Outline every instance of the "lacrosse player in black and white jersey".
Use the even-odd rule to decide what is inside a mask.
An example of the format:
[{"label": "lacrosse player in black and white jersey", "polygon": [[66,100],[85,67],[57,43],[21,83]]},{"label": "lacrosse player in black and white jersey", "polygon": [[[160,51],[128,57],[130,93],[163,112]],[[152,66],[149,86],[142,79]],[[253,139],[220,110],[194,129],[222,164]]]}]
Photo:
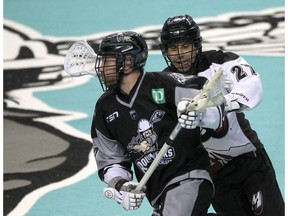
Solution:
[{"label": "lacrosse player in black and white jersey", "polygon": [[[101,43],[97,52],[96,71],[105,93],[99,99],[96,104],[91,130],[99,177],[109,185],[104,190],[105,196],[116,201],[127,210],[134,210],[139,208],[145,195],[154,209],[153,215],[172,216],[202,216],[207,214],[213,193],[213,185],[209,173],[209,159],[208,154],[201,142],[199,125],[213,129],[218,128],[222,122],[224,105],[210,107],[200,112],[191,110],[186,112],[186,100],[181,104],[181,97],[194,97],[208,80],[204,77],[192,76],[188,79],[181,74],[152,72],[146,73],[144,69],[148,52],[146,43],[140,34],[128,31],[108,35]],[[179,120],[181,123],[182,129],[171,145],[144,187],[140,190],[136,190],[137,180],[140,181],[163,145],[167,140],[172,130]],[[135,172],[136,180],[132,181],[133,175],[132,164]]]},{"label": "lacrosse player in black and white jersey", "polygon": [[222,67],[224,75],[223,81],[225,89],[223,89],[226,100],[225,105],[225,116],[222,126],[216,130],[204,128],[202,128],[202,140],[205,147],[209,154],[212,173],[212,179],[215,185],[216,192],[212,202],[214,209],[223,216],[248,216],[252,215],[269,216],[284,216],[284,202],[275,176],[275,172],[271,162],[263,146],[256,133],[250,126],[249,122],[245,117],[243,111],[252,109],[260,103],[262,95],[262,87],[260,77],[246,61],[240,56],[234,53],[213,50],[202,52],[202,39],[200,33],[199,27],[192,17],[187,15],[168,18],[163,25],[161,33],[161,50],[168,67],[163,71],[176,72],[185,75],[194,75],[203,76],[210,80],[218,67]]}]

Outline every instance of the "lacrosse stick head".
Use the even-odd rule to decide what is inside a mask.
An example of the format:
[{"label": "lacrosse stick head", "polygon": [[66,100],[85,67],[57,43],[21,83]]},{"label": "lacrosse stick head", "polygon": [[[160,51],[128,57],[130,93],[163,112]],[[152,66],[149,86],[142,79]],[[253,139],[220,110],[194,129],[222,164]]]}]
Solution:
[{"label": "lacrosse stick head", "polygon": [[221,71],[221,74],[215,81],[213,85],[206,93],[207,98],[209,98],[209,100],[207,104],[207,107],[220,105],[224,103],[225,102],[225,98],[223,92],[222,93],[223,85],[223,80],[222,82],[223,76]]},{"label": "lacrosse stick head", "polygon": [[101,83],[103,90],[112,89],[119,86],[122,79],[125,75],[131,73],[126,71],[127,70],[126,66],[133,71],[140,69],[141,72],[145,66],[148,54],[148,50],[147,45],[143,37],[139,34],[135,32],[129,31],[125,31],[111,34],[104,38],[100,44],[97,57],[95,68]]},{"label": "lacrosse stick head", "polygon": [[225,98],[222,91],[223,85],[222,78],[223,80],[223,71],[221,67],[219,67],[215,74],[209,82],[205,84],[203,88],[199,94],[194,97],[187,107],[188,112],[189,111],[196,110],[203,110],[207,107],[216,106],[223,104],[225,102]]},{"label": "lacrosse stick head", "polygon": [[74,77],[86,75],[89,75],[96,76],[95,65],[96,60],[97,56],[93,49],[92,48],[87,42],[88,41],[77,41],[70,47],[65,57],[64,64],[64,68],[65,72]]}]

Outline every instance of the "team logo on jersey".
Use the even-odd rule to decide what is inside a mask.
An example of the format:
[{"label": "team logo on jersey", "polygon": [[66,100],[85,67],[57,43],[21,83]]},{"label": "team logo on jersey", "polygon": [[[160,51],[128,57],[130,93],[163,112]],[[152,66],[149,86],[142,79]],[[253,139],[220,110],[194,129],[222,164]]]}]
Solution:
[{"label": "team logo on jersey", "polygon": [[[157,157],[159,150],[152,152],[143,156],[136,160],[136,165],[143,173],[147,172],[148,169],[150,165],[154,160]],[[159,163],[159,165],[165,165],[171,162],[175,156],[175,150],[173,147],[169,147],[169,148],[166,153],[163,157]]]},{"label": "team logo on jersey", "polygon": [[130,117],[134,120],[136,120],[138,116],[135,110],[131,110],[129,111]]},{"label": "team logo on jersey", "polygon": [[149,152],[154,151],[159,148],[157,143],[158,137],[156,133],[153,129],[153,124],[154,124],[160,121],[164,117],[165,113],[164,111],[160,110],[156,110],[152,115],[150,119],[150,120],[143,118],[139,120],[138,124],[137,133],[138,133],[136,137],[133,137],[127,147],[127,150],[130,152],[145,153]]},{"label": "team logo on jersey", "polygon": [[263,209],[263,199],[262,192],[260,191],[256,192],[258,193],[253,194],[251,202],[251,206],[253,211],[255,215],[260,215],[262,213]]},{"label": "team logo on jersey", "polygon": [[[137,167],[144,173],[146,172],[149,166],[153,161],[157,155],[159,150],[158,149],[158,137],[157,133],[153,130],[153,125],[158,122],[161,121],[165,114],[165,112],[161,110],[156,110],[151,116],[150,120],[143,118],[139,120],[138,125],[137,132],[137,136],[132,138],[130,142],[127,147],[127,149],[130,153],[132,152],[142,154],[142,155],[136,162]],[[166,164],[172,161],[175,155],[174,147],[170,147],[166,154],[160,162],[160,164]]]},{"label": "team logo on jersey", "polygon": [[154,102],[158,104],[162,104],[166,103],[165,97],[164,88],[160,88],[158,89],[152,89],[152,97]]}]

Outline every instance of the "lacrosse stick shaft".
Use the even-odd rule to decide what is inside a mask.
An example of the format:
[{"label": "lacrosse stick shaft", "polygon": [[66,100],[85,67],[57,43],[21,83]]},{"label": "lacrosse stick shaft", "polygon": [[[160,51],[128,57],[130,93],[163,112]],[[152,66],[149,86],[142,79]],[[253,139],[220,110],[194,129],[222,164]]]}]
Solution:
[{"label": "lacrosse stick shaft", "polygon": [[145,174],[137,186],[135,190],[137,191],[141,191],[153,173],[157,167],[163,157],[166,153],[170,146],[173,142],[176,137],[181,130],[181,128],[182,128],[180,123],[178,123],[174,128],[170,135],[168,139],[164,144],[150,166]]}]

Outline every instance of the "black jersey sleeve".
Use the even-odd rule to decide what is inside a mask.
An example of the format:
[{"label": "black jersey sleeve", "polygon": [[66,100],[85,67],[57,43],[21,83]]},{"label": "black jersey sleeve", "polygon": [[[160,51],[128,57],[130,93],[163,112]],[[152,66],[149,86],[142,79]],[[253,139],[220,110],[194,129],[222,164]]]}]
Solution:
[{"label": "black jersey sleeve", "polygon": [[93,143],[94,155],[96,160],[98,171],[99,177],[102,179],[104,175],[103,171],[105,167],[110,166],[114,164],[119,164],[130,170],[131,164],[129,155],[127,151],[111,134],[108,128],[106,119],[105,110],[107,106],[107,100],[100,98],[97,103],[95,107],[91,129],[91,135]]}]

